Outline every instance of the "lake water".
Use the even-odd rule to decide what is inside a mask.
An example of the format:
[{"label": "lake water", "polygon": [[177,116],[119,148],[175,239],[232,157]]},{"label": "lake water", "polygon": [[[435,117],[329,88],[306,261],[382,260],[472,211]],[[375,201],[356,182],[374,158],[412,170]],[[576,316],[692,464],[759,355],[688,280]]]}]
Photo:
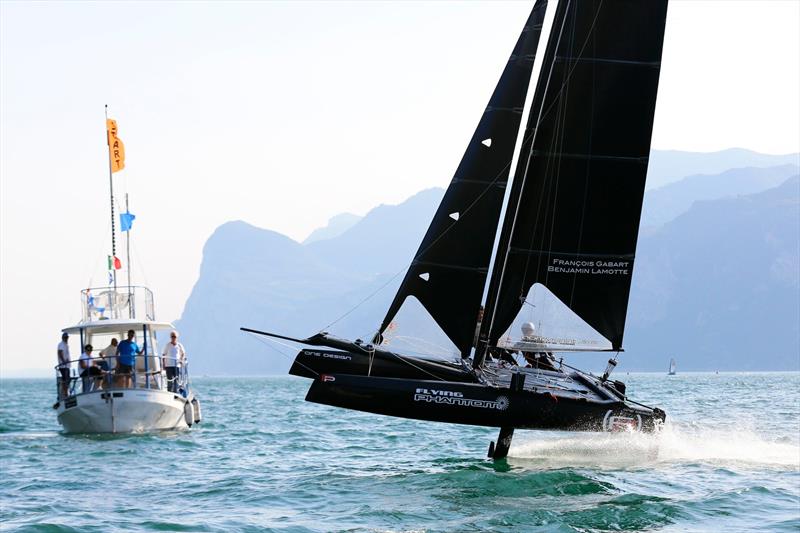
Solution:
[{"label": "lake water", "polygon": [[669,422],[659,435],[517,431],[508,461],[493,462],[484,458],[489,441],[496,437],[496,430],[394,419],[332,408],[303,402],[308,381],[292,377],[194,379],[203,405],[204,423],[187,432],[125,436],[66,436],[61,433],[52,408],[55,385],[49,380],[0,380],[0,529],[15,531],[455,531],[745,531],[800,531],[800,373],[740,374],[621,375],[633,399],[665,408]]}]

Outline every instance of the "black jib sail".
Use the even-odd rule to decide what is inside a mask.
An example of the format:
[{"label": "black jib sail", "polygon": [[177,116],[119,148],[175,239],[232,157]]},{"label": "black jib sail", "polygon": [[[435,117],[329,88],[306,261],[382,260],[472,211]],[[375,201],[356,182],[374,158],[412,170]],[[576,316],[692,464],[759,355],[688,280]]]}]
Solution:
[{"label": "black jib sail", "polygon": [[[561,0],[556,11],[513,183],[490,285],[481,339],[490,346],[495,345],[519,312],[531,287],[538,282],[545,286],[583,320],[610,341],[614,350],[621,348],[649,155],[668,0]],[[483,355],[476,355],[476,364],[480,364]]]},{"label": "black jib sail", "polygon": [[547,5],[546,0],[537,0],[484,113],[437,211],[380,328],[381,334],[387,328],[407,298],[412,295],[418,299],[445,333],[464,355],[468,355],[472,346],[479,307],[483,293],[512,158],[521,122],[528,86]]}]

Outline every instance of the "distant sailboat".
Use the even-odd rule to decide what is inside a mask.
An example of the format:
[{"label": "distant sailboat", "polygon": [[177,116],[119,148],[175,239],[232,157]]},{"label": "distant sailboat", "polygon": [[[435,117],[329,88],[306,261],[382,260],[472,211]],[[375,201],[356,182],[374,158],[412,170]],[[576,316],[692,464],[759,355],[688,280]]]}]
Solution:
[{"label": "distant sailboat", "polygon": [[[601,377],[578,370],[553,356],[553,352],[621,352],[649,154],[667,8],[667,0],[558,0],[527,122],[523,123],[523,111],[548,1],[537,0],[452,180],[397,293],[371,342],[344,340],[323,332],[301,340],[247,328],[241,329],[314,347],[300,351],[289,373],[313,379],[305,400],[373,413],[415,419],[501,428],[498,441],[490,446],[490,457],[505,458],[515,429],[616,430],[654,430],[666,417],[663,410],[628,400],[624,383],[608,378],[616,365],[616,354]],[[387,341],[403,304],[421,306],[459,352],[459,360],[447,361],[403,354]],[[525,320],[518,335],[521,314],[535,311],[548,320],[554,315],[575,317],[590,334],[575,334],[556,328],[540,330],[541,316]],[[543,294],[559,305],[557,314],[537,302]],[[513,180],[509,180],[512,157],[518,143],[520,148]]]},{"label": "distant sailboat", "polygon": [[671,358],[670,361],[668,371],[668,375],[676,375],[676,362],[674,358]]}]

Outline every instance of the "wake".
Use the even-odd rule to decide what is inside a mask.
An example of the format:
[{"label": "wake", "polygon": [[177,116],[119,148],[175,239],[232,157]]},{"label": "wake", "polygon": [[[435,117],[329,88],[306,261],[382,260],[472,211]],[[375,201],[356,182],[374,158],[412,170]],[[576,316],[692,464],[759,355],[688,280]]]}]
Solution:
[{"label": "wake", "polygon": [[509,460],[524,462],[546,468],[556,468],[582,466],[604,468],[648,467],[665,465],[700,463],[718,466],[767,467],[800,469],[800,440],[799,436],[778,438],[764,435],[747,428],[711,428],[694,425],[685,425],[668,422],[659,432],[650,434],[642,433],[578,433],[518,432],[518,442],[511,447]]}]

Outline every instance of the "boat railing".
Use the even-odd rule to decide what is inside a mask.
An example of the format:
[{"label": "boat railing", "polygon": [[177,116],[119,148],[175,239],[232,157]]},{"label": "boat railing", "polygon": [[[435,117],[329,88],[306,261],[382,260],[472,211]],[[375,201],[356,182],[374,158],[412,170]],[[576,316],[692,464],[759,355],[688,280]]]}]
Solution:
[{"label": "boat railing", "polygon": [[79,359],[55,366],[57,396],[58,400],[85,393],[103,390],[136,389],[165,390],[179,394],[188,393],[189,387],[188,363],[178,368],[175,376],[169,376],[166,368],[162,368],[160,356],[148,355],[137,355],[135,365],[126,371],[122,370],[116,357],[92,358],[90,366],[83,368]]},{"label": "boat railing", "polygon": [[82,321],[89,322],[112,319],[155,320],[153,294],[146,286],[118,286],[116,287],[102,287],[83,289],[81,293]]}]

